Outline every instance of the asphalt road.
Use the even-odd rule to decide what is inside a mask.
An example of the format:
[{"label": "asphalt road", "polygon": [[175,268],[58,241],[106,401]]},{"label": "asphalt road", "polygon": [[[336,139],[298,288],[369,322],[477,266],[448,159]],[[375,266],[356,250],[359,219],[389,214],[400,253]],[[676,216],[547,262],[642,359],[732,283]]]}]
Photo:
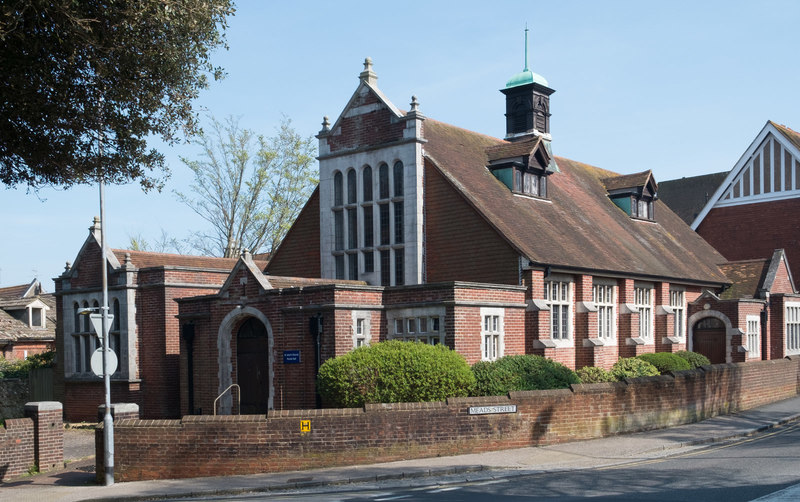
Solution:
[{"label": "asphalt road", "polygon": [[788,500],[800,500],[800,422],[774,428],[767,432],[726,444],[697,449],[671,456],[606,468],[530,475],[515,475],[514,471],[501,471],[494,473],[495,479],[485,479],[473,482],[448,484],[446,479],[427,478],[425,486],[373,486],[361,488],[352,484],[338,489],[327,487],[314,491],[276,492],[174,500],[307,501],[477,501],[521,500],[564,501],[591,499],[597,501],[705,501],[744,502],[762,498],[759,502],[773,502]]}]

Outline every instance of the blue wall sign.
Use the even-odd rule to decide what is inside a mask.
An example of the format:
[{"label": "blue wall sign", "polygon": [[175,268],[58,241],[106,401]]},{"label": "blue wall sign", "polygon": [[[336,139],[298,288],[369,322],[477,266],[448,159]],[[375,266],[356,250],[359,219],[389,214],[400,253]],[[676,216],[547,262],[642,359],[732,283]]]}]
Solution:
[{"label": "blue wall sign", "polygon": [[301,362],[300,350],[289,350],[287,351],[283,351],[283,364],[297,364]]}]

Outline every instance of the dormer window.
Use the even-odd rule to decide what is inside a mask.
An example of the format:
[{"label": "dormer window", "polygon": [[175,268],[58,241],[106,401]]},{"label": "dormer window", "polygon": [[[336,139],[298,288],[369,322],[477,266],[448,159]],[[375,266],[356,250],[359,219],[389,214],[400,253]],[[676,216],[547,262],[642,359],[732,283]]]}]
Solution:
[{"label": "dormer window", "polygon": [[631,218],[643,220],[655,221],[654,204],[657,199],[657,185],[650,170],[639,173],[609,178],[603,180],[611,200],[615,205],[628,214]]},{"label": "dormer window", "polygon": [[550,151],[549,142],[539,137],[534,137],[529,139],[512,143],[504,143],[487,148],[488,168],[496,178],[508,187],[513,193],[543,198],[547,198],[547,176],[559,171]]}]

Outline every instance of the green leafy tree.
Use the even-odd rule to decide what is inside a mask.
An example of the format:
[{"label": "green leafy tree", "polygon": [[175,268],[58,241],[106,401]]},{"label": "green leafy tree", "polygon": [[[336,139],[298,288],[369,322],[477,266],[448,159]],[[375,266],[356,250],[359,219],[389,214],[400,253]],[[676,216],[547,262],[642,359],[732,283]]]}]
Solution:
[{"label": "green leafy tree", "polygon": [[194,247],[203,254],[235,258],[244,247],[255,253],[274,251],[294,221],[318,182],[315,167],[316,145],[313,137],[303,138],[292,128],[290,119],[284,117],[275,136],[265,137],[239,127],[237,119],[228,118],[224,124],[212,119],[211,134],[202,134],[196,142],[203,149],[200,160],[181,159],[195,173],[190,193],[176,192],[177,197],[211,225],[211,232],[199,233],[193,243]]},{"label": "green leafy tree", "polygon": [[[0,4],[0,69],[0,182],[10,186],[25,185],[31,188],[54,184],[67,186],[95,181],[101,168],[106,181],[117,183],[138,180],[145,189],[160,187],[168,174],[163,155],[146,145],[148,136],[159,136],[168,144],[174,144],[184,133],[190,135],[198,130],[197,117],[191,105],[201,89],[208,87],[208,77],[221,78],[222,70],[210,62],[211,51],[225,44],[224,34],[228,17],[235,11],[231,0],[148,0],[126,1],[76,0],[6,0]],[[98,151],[98,139],[102,139],[103,149]]]}]

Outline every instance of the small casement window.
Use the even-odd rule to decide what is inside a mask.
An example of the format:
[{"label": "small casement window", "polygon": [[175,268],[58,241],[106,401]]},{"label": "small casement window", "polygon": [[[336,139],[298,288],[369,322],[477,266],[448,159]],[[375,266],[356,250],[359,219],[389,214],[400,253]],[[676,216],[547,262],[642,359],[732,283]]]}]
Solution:
[{"label": "small casement window", "polygon": [[41,308],[31,308],[30,317],[30,328],[37,327],[44,327],[43,320],[44,320],[43,309]]},{"label": "small casement window", "polygon": [[800,303],[791,302],[786,304],[785,318],[786,330],[786,351],[787,355],[791,355],[800,354]]},{"label": "small casement window", "polygon": [[394,197],[402,197],[404,194],[404,171],[402,162],[399,161],[394,164],[393,171],[394,193]]},{"label": "small casement window", "polygon": [[551,322],[551,338],[557,340],[567,340],[571,339],[571,313],[572,301],[571,282],[562,280],[553,280],[544,282],[544,300],[550,306]]},{"label": "small casement window", "polygon": [[653,306],[652,301],[653,293],[653,289],[648,286],[638,286],[634,288],[634,306],[638,309],[639,315],[639,338],[648,341],[653,341]]},{"label": "small casement window", "polygon": [[347,203],[352,204],[356,203],[357,197],[357,179],[355,170],[350,169],[347,174]]},{"label": "small casement window", "polygon": [[595,283],[592,288],[593,302],[597,308],[598,318],[598,338],[606,340],[612,340],[615,336],[616,321],[614,287],[612,284]]},{"label": "small casement window", "polygon": [[388,164],[381,164],[379,167],[379,199],[389,199],[389,181]]},{"label": "small casement window", "polygon": [[499,311],[492,309],[482,309],[482,360],[487,361],[493,361],[503,356],[502,338],[503,332],[503,318]]},{"label": "small casement window", "polygon": [[542,172],[519,169],[515,169],[515,185],[514,189],[516,192],[537,197],[547,197],[547,178]]},{"label": "small casement window", "polygon": [[373,197],[372,174],[372,170],[370,166],[365,166],[365,167],[362,173],[362,183],[363,201],[366,202],[372,201]]},{"label": "small casement window", "polygon": [[635,196],[632,196],[631,211],[633,217],[641,219],[654,220],[653,201],[652,199]]},{"label": "small casement window", "polygon": [[756,357],[760,355],[760,316],[756,315],[748,315],[746,318],[746,339],[744,342],[748,352],[748,358]]},{"label": "small casement window", "polygon": [[443,343],[443,332],[441,328],[442,324],[440,315],[432,314],[427,314],[421,311],[418,315],[412,312],[402,317],[394,318],[391,339],[398,340],[424,343],[432,345]]},{"label": "small casement window", "polygon": [[685,299],[685,295],[684,291],[678,290],[670,290],[670,306],[674,313],[674,328],[673,335],[674,337],[683,338],[686,332]]},{"label": "small casement window", "polygon": [[370,334],[370,313],[354,311],[353,314],[353,349],[368,345],[369,345],[371,337]]},{"label": "small casement window", "polygon": [[334,175],[334,206],[343,206],[343,177],[342,173],[337,171]]}]

